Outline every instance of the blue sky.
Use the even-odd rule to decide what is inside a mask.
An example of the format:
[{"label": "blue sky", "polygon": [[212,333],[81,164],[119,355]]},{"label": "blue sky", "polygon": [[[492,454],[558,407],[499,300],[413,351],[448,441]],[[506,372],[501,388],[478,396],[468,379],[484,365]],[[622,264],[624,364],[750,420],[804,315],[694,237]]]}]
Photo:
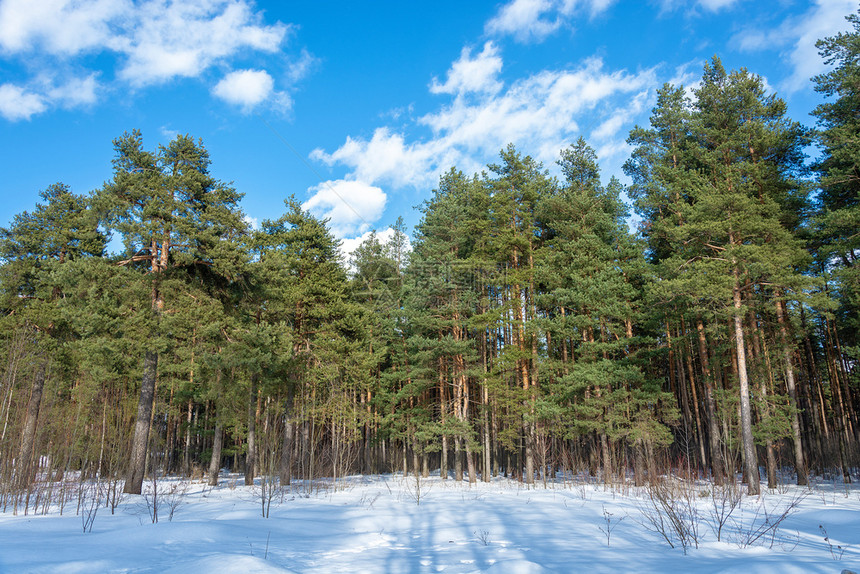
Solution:
[{"label": "blue sky", "polygon": [[812,126],[811,110],[821,101],[808,79],[824,69],[814,41],[848,28],[843,16],[858,9],[857,0],[512,0],[506,3],[449,1],[287,2],[236,0],[0,0],[0,196],[0,226],[7,225],[14,214],[35,207],[39,191],[60,180],[79,193],[89,193],[111,177],[112,139],[138,128],[150,150],[182,133],[202,139],[211,156],[213,174],[245,194],[242,207],[252,222],[282,215],[284,198],[294,193],[315,214],[326,217],[348,252],[370,228],[382,232],[401,215],[411,229],[421,215],[413,208],[429,197],[440,173],[453,165],[471,174],[494,160],[509,141],[553,170],[559,150],[582,136],[597,150],[605,179],[618,174],[630,151],[624,141],[634,124],[647,124],[657,88],[665,82],[694,86],[706,60],[717,54],[728,69],[747,67],[787,101],[792,118]]}]

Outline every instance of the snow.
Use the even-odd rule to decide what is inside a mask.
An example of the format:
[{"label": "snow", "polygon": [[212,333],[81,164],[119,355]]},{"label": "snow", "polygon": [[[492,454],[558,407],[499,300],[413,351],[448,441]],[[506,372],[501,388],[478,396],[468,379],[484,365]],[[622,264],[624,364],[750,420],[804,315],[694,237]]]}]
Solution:
[{"label": "snow", "polygon": [[[820,481],[809,488],[786,486],[759,497],[743,497],[724,528],[719,542],[714,531],[714,486],[704,483],[676,491],[695,520],[699,541],[698,548],[671,548],[660,534],[643,526],[649,498],[647,489],[623,485],[607,488],[583,478],[531,487],[501,478],[476,485],[433,477],[419,480],[393,475],[346,478],[334,484],[320,480],[308,486],[297,482],[275,494],[268,519],[262,516],[261,484],[245,487],[240,476],[223,474],[218,488],[198,482],[160,481],[159,523],[152,523],[147,497],[125,496],[112,516],[109,508],[99,508],[90,532],[83,532],[81,515],[75,515],[76,499],[46,515],[0,513],[0,573],[73,573],[213,572],[229,574],[303,572],[443,572],[447,573],[650,572],[838,573],[844,569],[860,571],[860,490],[836,482]],[[742,540],[760,526],[789,510],[779,527],[747,546]],[[172,499],[178,503],[171,521],[168,508]]]}]

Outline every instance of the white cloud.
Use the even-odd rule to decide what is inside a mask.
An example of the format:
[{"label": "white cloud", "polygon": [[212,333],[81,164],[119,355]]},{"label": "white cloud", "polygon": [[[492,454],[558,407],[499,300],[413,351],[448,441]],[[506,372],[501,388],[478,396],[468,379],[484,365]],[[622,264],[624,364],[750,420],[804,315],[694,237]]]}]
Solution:
[{"label": "white cloud", "polygon": [[169,141],[174,140],[179,135],[179,131],[171,128],[167,126],[161,126],[159,130],[163,138]]},{"label": "white cloud", "polygon": [[725,8],[729,8],[733,5],[739,1],[737,0],[698,0],[697,4],[702,7],[711,12],[716,12]]},{"label": "white cloud", "polygon": [[[605,166],[609,160],[620,158],[625,158],[629,157],[633,149],[624,139],[613,139],[596,146],[595,152],[600,161],[601,165]],[[606,172],[610,174],[613,172]]]},{"label": "white cloud", "polygon": [[460,59],[454,62],[447,74],[447,80],[441,85],[435,77],[432,82],[430,88],[431,93],[438,94],[463,94],[471,92],[479,92],[496,93],[501,89],[502,85],[498,78],[502,68],[502,59],[499,55],[497,49],[491,42],[487,42],[481,52],[475,58],[471,58],[471,49],[467,47],[462,48]]},{"label": "white cloud", "polygon": [[613,4],[615,0],[591,0],[588,2],[591,16],[593,17],[603,12],[609,8]]},{"label": "white cloud", "polygon": [[613,137],[629,122],[631,114],[630,110],[622,109],[619,110],[602,123],[594,130],[590,134],[590,139],[595,140],[605,140]]},{"label": "white cloud", "polygon": [[302,208],[329,220],[329,227],[336,237],[341,238],[365,232],[381,217],[387,200],[386,194],[378,187],[357,180],[335,180],[325,182],[309,189],[314,195],[302,205]]},{"label": "white cloud", "polygon": [[681,85],[688,87],[693,84],[700,82],[702,70],[706,61],[695,59],[684,63],[675,67],[674,74],[667,82],[677,87]]},{"label": "white cloud", "polygon": [[279,48],[290,28],[284,24],[263,25],[261,17],[246,0],[148,0],[137,2],[126,0],[4,0],[0,5],[0,48],[9,53],[25,53],[40,49],[52,55],[71,56],[87,51],[118,53],[127,59],[119,74],[137,86],[162,82],[178,76],[195,76],[220,59],[248,49],[272,52]]},{"label": "white cloud", "polygon": [[50,101],[64,108],[71,108],[93,104],[98,100],[97,92],[100,86],[97,80],[97,74],[93,73],[86,77],[80,78],[72,78],[58,86],[48,83],[45,87],[45,94]]},{"label": "white cloud", "polygon": [[839,32],[848,30],[850,26],[844,17],[857,11],[857,0],[817,0],[814,7],[798,22],[795,29],[797,36],[789,57],[793,70],[791,76],[782,84],[782,88],[791,92],[811,86],[810,78],[825,71],[826,67],[815,46],[816,40],[835,35]]},{"label": "white cloud", "polygon": [[218,0],[199,0],[195,2],[168,2],[153,0],[139,6],[135,28],[129,31],[121,51],[127,55],[127,63],[120,71],[120,76],[137,86],[163,82],[175,77],[194,77],[221,59],[237,54],[244,50],[277,51],[290,28],[280,23],[269,26],[260,24],[260,16],[252,12],[250,5],[242,1]]},{"label": "white cloud", "polygon": [[432,142],[428,143],[407,143],[403,135],[391,132],[387,127],[376,128],[370,140],[357,139],[347,136],[345,144],[331,154],[319,149],[312,151],[311,157],[331,165],[338,163],[349,166],[355,179],[373,183],[383,181],[389,182],[397,187],[424,182],[433,165],[433,157],[438,146]]},{"label": "white cloud", "polygon": [[414,109],[414,104],[410,103],[409,105],[395,108],[380,113],[379,116],[381,118],[389,118],[396,121],[402,117],[412,116]]},{"label": "white cloud", "polygon": [[556,31],[561,25],[561,20],[557,18],[548,21],[544,16],[554,8],[551,0],[514,0],[501,8],[498,14],[486,24],[486,31],[491,34],[502,35],[510,34],[522,41],[534,39],[539,41]]},{"label": "white cloud", "polygon": [[43,112],[47,107],[43,97],[37,94],[28,91],[18,86],[9,83],[0,85],[0,114],[9,121],[28,120],[35,114]]},{"label": "white cloud", "polygon": [[240,106],[246,110],[250,110],[271,97],[274,91],[274,80],[266,71],[258,70],[238,70],[228,74],[213,88],[212,93],[228,103]]},{"label": "white cloud", "polygon": [[317,64],[318,59],[314,57],[305,49],[303,49],[298,59],[289,65],[287,75],[291,83],[296,83],[305,78],[309,73],[313,66]]},{"label": "white cloud", "polygon": [[128,0],[91,0],[87,2],[71,0],[4,0],[0,5],[0,47],[3,51],[11,53],[28,52],[38,47],[53,55],[74,55],[83,51],[95,49],[111,44],[112,27],[123,23],[127,14],[135,12],[134,4]]},{"label": "white cloud", "polygon": [[541,41],[565,25],[572,15],[580,9],[587,10],[591,18],[604,11],[612,4],[615,0],[513,0],[500,8],[497,14],[485,24],[485,32],[492,35],[510,35],[522,42]]},{"label": "white cloud", "polygon": [[86,77],[78,78],[73,77],[60,84],[56,83],[54,78],[47,75],[40,76],[26,86],[21,86],[8,83],[0,86],[0,115],[10,121],[28,120],[34,115],[47,111],[50,107],[55,106],[67,109],[94,104],[97,99],[97,90],[99,86],[95,73]]},{"label": "white cloud", "polygon": [[744,30],[734,36],[729,44],[734,46],[741,51],[752,52],[782,46],[791,39],[792,32],[788,26],[783,25],[777,28],[766,30],[762,30],[758,28]]},{"label": "white cloud", "polygon": [[[341,255],[344,261],[350,263],[352,255],[359,246],[368,238],[373,231],[368,231],[360,235],[352,238],[347,238],[341,239],[339,249]],[[354,270],[354,268],[350,265],[350,269]]]},{"label": "white cloud", "polygon": [[628,100],[617,107],[614,112],[595,129],[590,133],[588,138],[591,144],[595,146],[597,155],[600,160],[605,162],[613,158],[629,156],[631,148],[626,142],[627,134],[637,118],[647,109],[653,106],[656,101],[656,93],[649,87],[643,89]]},{"label": "white cloud", "polygon": [[385,182],[395,188],[410,186],[423,187],[434,184],[440,173],[454,165],[467,173],[478,171],[508,143],[514,143],[519,149],[537,153],[537,159],[552,164],[557,157],[558,151],[578,135],[588,131],[599,122],[594,134],[605,145],[616,139],[623,141],[635,115],[645,109],[656,81],[654,70],[650,69],[633,74],[625,71],[606,72],[600,59],[590,59],[577,69],[542,72],[515,82],[508,88],[497,93],[483,93],[469,99],[457,96],[446,106],[417,120],[418,126],[429,128],[433,137],[423,140],[409,141],[406,135],[384,127],[377,128],[370,139],[348,137],[341,147],[330,153],[317,149],[310,156],[331,165],[340,164],[350,169],[350,178],[374,184]]},{"label": "white cloud", "polygon": [[791,93],[805,88],[811,88],[810,78],[825,71],[826,67],[815,46],[816,40],[835,35],[850,28],[844,16],[857,11],[857,0],[816,0],[808,11],[800,15],[786,18],[778,27],[764,31],[758,28],[749,28],[741,31],[732,38],[732,44],[743,51],[779,50],[783,52],[782,57],[791,65],[791,74],[779,84],[780,90]]},{"label": "white cloud", "polygon": [[[229,69],[230,59],[253,52],[278,53],[293,27],[280,22],[266,24],[251,0],[0,0],[0,52],[26,61],[31,68],[39,68],[26,83],[28,97],[6,90],[9,109],[20,109],[21,113],[8,113],[3,116],[21,119],[57,106],[67,107],[95,102],[99,86],[94,73],[59,87],[48,88],[40,78],[66,75],[80,61],[75,59],[86,53],[116,57],[116,78],[135,88],[161,84],[177,78],[198,77],[215,65]],[[285,92],[275,92],[263,76],[244,76],[243,85],[235,85],[242,78],[227,76],[217,88],[217,93],[245,107],[259,104],[262,92],[280,107],[289,107],[290,100]],[[295,61],[284,64],[283,81],[293,84],[306,75],[315,59],[304,50]],[[52,58],[38,58],[42,54]]]},{"label": "white cloud", "polygon": [[687,12],[692,15],[698,14],[701,8],[708,12],[714,13],[724,9],[728,9],[742,0],[696,0],[691,2],[690,0],[659,0],[659,4],[662,12],[666,12],[681,8],[687,8]]},{"label": "white cloud", "polygon": [[558,133],[578,131],[577,114],[596,105],[614,94],[640,90],[654,79],[650,70],[633,76],[624,72],[605,73],[601,59],[590,59],[578,70],[545,71],[517,81],[504,93],[498,97],[488,98],[476,104],[457,100],[449,107],[437,113],[425,116],[421,121],[438,134],[444,134],[451,144],[473,149],[497,148],[500,142],[526,142],[534,138],[541,140]]}]

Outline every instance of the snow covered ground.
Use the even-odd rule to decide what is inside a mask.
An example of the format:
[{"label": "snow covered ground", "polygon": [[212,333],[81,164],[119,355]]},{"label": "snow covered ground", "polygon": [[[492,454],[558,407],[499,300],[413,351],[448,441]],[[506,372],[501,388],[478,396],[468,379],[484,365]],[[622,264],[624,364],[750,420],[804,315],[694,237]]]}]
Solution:
[{"label": "snow covered ground", "polygon": [[[159,523],[152,523],[150,509],[142,496],[126,496],[112,515],[109,508],[98,509],[90,532],[84,533],[82,515],[75,515],[76,501],[69,502],[62,516],[0,514],[0,573],[190,572],[225,573],[350,572],[508,572],[520,574],[543,572],[649,572],[838,573],[845,569],[860,571],[860,490],[820,479],[810,490],[790,486],[760,497],[744,497],[727,518],[718,543],[715,529],[723,502],[732,500],[708,484],[697,484],[694,490],[676,489],[681,501],[673,512],[693,530],[686,555],[670,525],[666,534],[677,546],[672,549],[652,521],[672,518],[672,512],[656,510],[646,489],[610,489],[580,481],[528,487],[503,479],[472,485],[433,478],[420,480],[395,476],[352,477],[333,485],[318,481],[309,493],[301,483],[274,497],[268,519],[261,516],[261,486],[244,487],[241,477],[224,475],[215,489],[198,482],[161,481],[159,491],[181,493],[173,519],[169,520],[170,494],[159,498]],[[788,510],[788,516],[775,528],[768,528]]]}]

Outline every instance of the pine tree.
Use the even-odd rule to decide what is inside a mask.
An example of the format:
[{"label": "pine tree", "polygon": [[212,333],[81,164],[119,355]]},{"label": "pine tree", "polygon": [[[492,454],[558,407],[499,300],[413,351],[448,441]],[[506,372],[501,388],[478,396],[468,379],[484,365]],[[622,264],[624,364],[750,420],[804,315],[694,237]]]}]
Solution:
[{"label": "pine tree", "polygon": [[537,319],[535,274],[536,256],[542,246],[535,210],[541,198],[554,193],[555,183],[539,163],[528,156],[524,157],[510,144],[501,154],[501,163],[488,166],[493,176],[486,182],[491,191],[490,212],[495,231],[488,246],[496,255],[497,262],[504,271],[503,283],[497,286],[502,290],[503,306],[502,313],[509,313],[512,318],[510,325],[511,345],[505,345],[499,361],[512,367],[513,380],[522,393],[521,412],[524,444],[523,479],[528,485],[534,482],[537,431],[536,408],[539,391],[539,332]]},{"label": "pine tree", "polygon": [[360,308],[351,300],[347,278],[338,249],[339,245],[324,223],[303,209],[293,196],[285,201],[287,212],[277,220],[264,220],[254,238],[255,254],[258,261],[257,280],[263,283],[259,312],[262,320],[277,327],[278,335],[288,346],[280,352],[283,369],[287,374],[284,411],[286,419],[284,447],[282,451],[281,480],[287,482],[293,464],[290,455],[296,431],[300,434],[300,466],[305,479],[313,479],[318,469],[315,436],[327,428],[333,454],[332,471],[335,475],[343,470],[337,461],[344,456],[343,448],[357,441],[362,422],[353,410],[352,394],[363,381],[369,369],[364,353],[364,321]]},{"label": "pine tree", "polygon": [[752,430],[752,410],[744,316],[747,309],[744,300],[760,281],[795,288],[799,278],[796,270],[807,256],[802,245],[781,223],[781,202],[794,184],[791,177],[797,164],[802,133],[798,127],[785,119],[785,103],[774,96],[765,95],[762,80],[744,70],[727,74],[716,57],[705,69],[701,86],[696,92],[697,100],[692,131],[698,142],[691,154],[698,167],[698,176],[692,183],[693,198],[688,223],[677,228],[676,245],[687,245],[686,253],[678,254],[688,259],[680,264],[687,269],[675,283],[696,293],[701,299],[712,301],[716,309],[730,317],[740,396],[741,434],[749,493],[758,494],[758,461]]},{"label": "pine tree", "polygon": [[[713,376],[702,320],[712,316],[716,326],[728,320],[733,370],[737,378],[743,455],[750,492],[758,492],[758,460],[753,434],[753,390],[750,386],[748,350],[750,346],[748,330],[756,328],[752,304],[759,299],[774,304],[777,296],[802,299],[809,282],[799,272],[808,260],[803,244],[793,233],[797,218],[796,205],[802,204],[806,188],[795,176],[802,171],[804,133],[799,125],[786,119],[785,102],[765,93],[762,80],[744,70],[727,73],[717,57],[706,66],[693,109],[687,116],[680,91],[666,86],[661,92],[664,108],[655,113],[654,129],[634,131],[630,139],[640,146],[627,168],[634,176],[633,194],[644,217],[653,256],[659,259],[663,281],[654,289],[664,301],[685,301],[695,312],[705,382]],[[715,475],[720,475],[713,415],[709,411],[711,448]],[[804,469],[798,426],[794,426],[799,481]],[[756,392],[762,418],[767,419],[768,401],[761,392]],[[709,387],[706,405],[711,412]]]},{"label": "pine tree", "polygon": [[247,228],[237,204],[242,196],[232,188],[217,181],[209,175],[210,158],[203,145],[188,136],[180,136],[156,152],[145,151],[140,131],[133,131],[115,140],[114,176],[96,195],[98,206],[106,216],[107,225],[122,235],[127,252],[120,264],[140,269],[142,280],[150,285],[149,340],[145,342],[143,374],[134,436],[125,491],[132,494],[140,494],[145,471],[151,413],[154,404],[159,353],[165,351],[169,343],[160,324],[166,308],[166,300],[195,275],[218,276],[229,282],[237,279],[242,267],[242,256],[235,242]]},{"label": "pine tree", "polygon": [[[657,92],[657,102],[650,119],[651,129],[637,127],[631,131],[627,142],[636,146],[623,168],[634,182],[627,190],[642,220],[641,231],[648,244],[648,258],[656,267],[655,274],[664,280],[676,277],[681,268],[672,258],[678,248],[671,238],[672,231],[687,224],[692,201],[691,189],[696,165],[690,155],[697,145],[690,128],[693,110],[683,87],[665,84]],[[683,290],[662,291],[658,283],[648,290],[651,304],[676,322],[684,325],[684,315],[694,312],[691,318],[697,328],[696,342],[690,344],[690,353],[697,346],[702,370],[701,383],[707,430],[707,441],[702,438],[704,428],[698,427],[699,442],[703,451],[705,441],[708,448],[713,479],[718,486],[723,483],[725,473],[718,416],[715,397],[715,378],[709,364],[702,308],[696,309],[695,301]],[[696,381],[690,368],[690,389],[696,394]],[[669,365],[670,377],[676,365]],[[693,406],[698,412],[698,401],[694,401]],[[702,453],[703,465],[706,457]]]},{"label": "pine tree", "polygon": [[826,64],[834,65],[832,71],[814,77],[815,90],[831,100],[819,105],[813,113],[818,119],[819,129],[817,139],[823,153],[815,168],[820,176],[821,191],[818,197],[820,210],[817,220],[821,259],[832,267],[839,284],[841,337],[856,358],[858,342],[857,333],[860,326],[860,275],[857,257],[860,250],[860,177],[860,145],[857,135],[860,131],[860,119],[857,115],[860,104],[860,13],[846,16],[854,30],[820,40],[816,44]]},{"label": "pine tree", "polygon": [[613,178],[606,187],[602,186],[595,151],[581,138],[563,151],[559,163],[566,180],[558,195],[545,198],[539,209],[539,219],[546,230],[547,248],[538,268],[540,283],[547,290],[540,303],[547,313],[547,329],[560,349],[552,354],[556,359],[556,377],[551,394],[569,414],[570,423],[584,435],[596,433],[603,462],[604,480],[608,481],[613,471],[610,442],[625,439],[638,450],[645,444],[667,444],[668,432],[658,419],[665,413],[649,412],[647,404],[655,405],[663,397],[648,387],[635,357],[638,343],[634,335],[639,295],[633,281],[643,270],[641,251],[628,233],[625,220],[627,212],[620,199],[621,184]]},{"label": "pine tree", "polygon": [[359,391],[359,403],[363,414],[362,445],[362,468],[366,473],[379,466],[375,451],[382,436],[412,443],[413,461],[420,457],[426,462],[428,452],[427,441],[429,418],[426,412],[426,404],[414,405],[422,398],[413,396],[413,373],[409,343],[412,329],[408,319],[407,294],[404,272],[408,265],[407,240],[401,217],[391,229],[393,233],[388,242],[382,243],[374,231],[351,255],[351,295],[363,309],[367,349],[365,356],[369,366],[369,372],[365,383]]},{"label": "pine tree", "polygon": [[[79,336],[74,324],[58,311],[69,283],[61,272],[70,264],[76,266],[79,261],[103,255],[107,238],[98,230],[98,222],[85,197],[73,194],[67,186],[57,183],[39,193],[44,203],[37,204],[35,211],[15,215],[9,228],[0,230],[0,258],[5,263],[2,267],[2,301],[0,307],[6,311],[16,333],[22,329],[30,333],[29,339],[36,344],[32,384],[21,435],[16,482],[19,488],[27,487],[34,472],[33,462],[38,420],[50,363],[64,356],[63,348]],[[62,371],[58,364],[56,371]]]},{"label": "pine tree", "polygon": [[452,168],[440,178],[439,185],[422,209],[424,217],[417,227],[409,271],[412,279],[408,298],[409,319],[413,327],[410,346],[415,349],[414,374],[411,381],[413,395],[427,396],[434,390],[437,404],[434,408],[435,422],[431,423],[424,412],[417,412],[426,422],[417,429],[424,437],[441,440],[437,447],[441,453],[440,474],[446,479],[448,471],[449,438],[453,440],[455,480],[462,480],[464,457],[470,482],[478,480],[474,456],[476,438],[471,414],[472,394],[475,387],[473,374],[478,358],[469,321],[476,311],[477,295],[472,289],[475,273],[469,261],[476,239],[470,228],[472,216],[470,209],[476,196],[478,182]]}]

